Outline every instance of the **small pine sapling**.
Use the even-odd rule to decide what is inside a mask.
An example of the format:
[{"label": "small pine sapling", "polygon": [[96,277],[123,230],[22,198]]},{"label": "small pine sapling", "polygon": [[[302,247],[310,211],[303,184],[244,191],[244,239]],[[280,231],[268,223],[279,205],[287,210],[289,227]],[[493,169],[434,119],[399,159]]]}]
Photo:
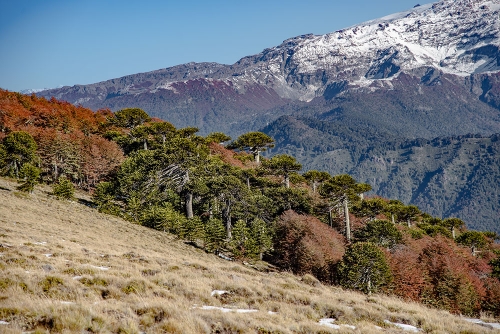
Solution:
[{"label": "small pine sapling", "polygon": [[75,189],[73,183],[67,178],[63,176],[59,178],[58,182],[53,185],[53,189],[52,194],[58,198],[59,199],[68,200],[72,200],[74,197],[74,193]]}]

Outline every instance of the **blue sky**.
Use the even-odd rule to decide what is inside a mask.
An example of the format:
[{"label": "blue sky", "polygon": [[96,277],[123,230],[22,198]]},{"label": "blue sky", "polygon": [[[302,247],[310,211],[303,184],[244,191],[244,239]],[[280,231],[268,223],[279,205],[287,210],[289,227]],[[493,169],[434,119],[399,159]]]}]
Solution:
[{"label": "blue sky", "polygon": [[0,0],[0,88],[15,91],[32,88],[51,88],[63,85],[88,84],[136,73],[150,71],[193,61],[198,62],[210,61],[231,64],[245,56],[258,53],[265,48],[280,44],[285,39],[308,33],[325,34],[359,23],[411,8],[415,5],[429,3],[435,1],[401,0],[307,0],[209,0],[145,0],[139,1],[111,0]]}]

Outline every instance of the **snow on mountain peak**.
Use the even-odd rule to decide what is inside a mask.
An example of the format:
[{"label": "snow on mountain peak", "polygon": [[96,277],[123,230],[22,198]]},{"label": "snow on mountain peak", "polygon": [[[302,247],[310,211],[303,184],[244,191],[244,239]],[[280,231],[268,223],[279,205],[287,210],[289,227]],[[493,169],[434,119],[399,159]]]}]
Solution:
[{"label": "snow on mountain peak", "polygon": [[276,89],[282,96],[310,100],[317,92],[317,88],[325,86],[325,81],[334,82],[345,80],[367,84],[365,80],[389,79],[396,76],[401,72],[423,67],[433,67],[443,72],[461,76],[466,76],[477,73],[500,71],[500,21],[499,17],[500,0],[443,0],[437,3],[414,7],[409,10],[366,22],[325,35],[304,35],[286,40],[279,46],[265,50],[254,57],[253,70],[251,74],[253,80],[269,82],[274,79]]}]

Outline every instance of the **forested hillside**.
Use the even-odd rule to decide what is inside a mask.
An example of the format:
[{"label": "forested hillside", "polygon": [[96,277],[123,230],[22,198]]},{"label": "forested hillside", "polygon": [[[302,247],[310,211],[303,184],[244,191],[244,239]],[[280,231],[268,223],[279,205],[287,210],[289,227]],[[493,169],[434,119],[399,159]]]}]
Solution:
[{"label": "forested hillside", "polygon": [[372,187],[372,193],[389,198],[396,198],[404,202],[416,205],[431,214],[442,218],[456,216],[466,221],[468,228],[500,232],[498,216],[500,185],[497,180],[500,179],[500,143],[498,134],[485,136],[476,134],[430,139],[406,139],[370,126],[363,127],[353,126],[341,121],[320,121],[307,118],[284,116],[261,130],[276,139],[276,148],[272,152],[292,154],[303,163],[306,169],[314,169],[325,170],[332,174],[348,173],[360,181],[369,183]]},{"label": "forested hillside", "polygon": [[197,135],[198,129],[190,127],[178,129],[168,122],[151,119],[142,109],[125,109],[112,113],[108,111],[93,112],[58,101],[1,91],[2,128],[0,158],[2,174],[19,180],[18,190],[30,193],[41,182],[51,185],[53,197],[71,200],[74,187],[90,191],[93,200],[86,203],[102,212],[121,217],[133,223],[175,235],[195,247],[227,259],[259,262],[264,260],[281,270],[287,270],[301,275],[311,274],[321,281],[370,294],[381,293],[391,294],[460,314],[475,315],[485,312],[500,317],[500,250],[494,241],[498,236],[495,232],[467,230],[465,221],[454,217],[434,217],[415,206],[368,194],[372,187],[345,173],[335,175],[319,170],[305,170],[293,155],[281,154],[268,159],[261,157],[262,152],[271,149],[281,137],[273,138],[261,132],[246,133],[233,140],[223,133],[212,133],[204,137]]}]

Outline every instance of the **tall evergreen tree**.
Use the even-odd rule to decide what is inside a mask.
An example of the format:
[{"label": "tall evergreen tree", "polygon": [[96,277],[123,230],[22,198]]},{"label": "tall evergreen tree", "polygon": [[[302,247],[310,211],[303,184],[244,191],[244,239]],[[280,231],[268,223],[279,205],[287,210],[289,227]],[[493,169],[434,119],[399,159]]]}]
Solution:
[{"label": "tall evergreen tree", "polygon": [[299,171],[302,169],[302,165],[296,161],[294,157],[284,154],[279,155],[274,155],[271,159],[264,161],[262,167],[272,175],[276,175],[283,176],[285,185],[286,188],[290,188],[290,173]]},{"label": "tall evergreen tree", "polygon": [[274,140],[269,136],[261,132],[250,132],[244,134],[240,136],[233,142],[227,148],[237,149],[248,150],[253,154],[255,162],[260,165],[260,152],[266,151],[269,147],[270,148],[274,147]]},{"label": "tall evergreen tree", "polygon": [[0,166],[2,170],[3,174],[18,178],[20,170],[23,164],[28,163],[33,164],[37,158],[36,152],[37,150],[37,145],[34,139],[29,133],[22,131],[18,131],[16,132],[12,132],[3,139],[3,160]]},{"label": "tall evergreen tree", "polygon": [[368,242],[361,242],[350,245],[338,266],[339,284],[348,289],[356,289],[368,294],[379,291],[384,286],[390,283],[392,277],[390,269],[384,254],[379,248],[372,243]]},{"label": "tall evergreen tree", "polygon": [[372,188],[367,184],[361,183],[357,183],[355,179],[346,174],[342,174],[333,177],[322,185],[320,189],[320,194],[324,197],[343,206],[345,225],[345,233],[347,241],[351,242],[351,229],[349,215],[349,207],[352,203],[360,200],[359,195],[370,190]]}]

